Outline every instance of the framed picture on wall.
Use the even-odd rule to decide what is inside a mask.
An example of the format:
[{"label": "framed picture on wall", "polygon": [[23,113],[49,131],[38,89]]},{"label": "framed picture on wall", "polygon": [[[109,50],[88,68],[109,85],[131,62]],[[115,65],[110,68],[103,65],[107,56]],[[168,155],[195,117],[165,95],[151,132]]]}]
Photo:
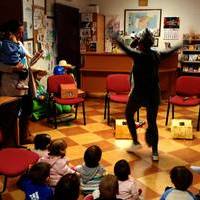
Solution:
[{"label": "framed picture on wall", "polygon": [[34,6],[37,6],[45,8],[45,0],[34,0]]},{"label": "framed picture on wall", "polygon": [[24,29],[24,40],[30,39],[33,38],[33,19],[32,21],[33,15],[33,1],[31,0],[23,0],[23,13]]},{"label": "framed picture on wall", "polygon": [[139,32],[146,28],[150,29],[154,34],[156,37],[160,36],[161,22],[161,18],[162,10],[160,9],[125,9],[124,14],[124,31],[129,35],[133,32]]},{"label": "framed picture on wall", "polygon": [[153,47],[158,47],[159,41],[159,39],[158,38],[154,38],[154,42]]},{"label": "framed picture on wall", "polygon": [[23,44],[26,50],[32,55],[33,55],[33,40],[27,40],[23,42]]},{"label": "framed picture on wall", "polygon": [[55,0],[45,0],[45,5],[46,3],[45,9],[45,13],[47,16],[48,17],[53,17],[54,15],[54,8]]}]

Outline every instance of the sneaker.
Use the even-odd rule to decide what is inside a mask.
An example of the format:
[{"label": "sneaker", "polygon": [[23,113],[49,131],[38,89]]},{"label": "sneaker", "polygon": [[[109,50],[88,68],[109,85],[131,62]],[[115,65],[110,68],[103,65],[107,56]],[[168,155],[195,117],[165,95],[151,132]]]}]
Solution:
[{"label": "sneaker", "polygon": [[152,153],[152,161],[158,162],[159,160],[159,156],[157,152],[156,153]]},{"label": "sneaker", "polygon": [[17,84],[16,88],[19,89],[23,90],[24,89],[28,89],[29,88],[28,85],[23,84],[25,83],[19,83],[21,82],[17,83]]},{"label": "sneaker", "polygon": [[137,150],[139,149],[142,148],[142,145],[139,143],[133,143],[130,147],[125,150],[130,153],[134,153],[136,149]]}]

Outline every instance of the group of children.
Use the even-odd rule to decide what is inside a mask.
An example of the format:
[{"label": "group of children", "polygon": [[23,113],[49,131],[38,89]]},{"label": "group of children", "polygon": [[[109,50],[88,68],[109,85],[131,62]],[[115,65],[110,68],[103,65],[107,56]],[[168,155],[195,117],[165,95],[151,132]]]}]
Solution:
[{"label": "group of children", "polygon": [[[84,160],[83,164],[76,166],[71,166],[66,156],[67,142],[63,139],[51,140],[51,137],[47,134],[37,134],[34,139],[34,147],[33,151],[37,153],[40,157],[38,162],[32,166],[26,174],[22,175],[18,182],[18,187],[25,192],[26,200],[40,199],[45,200],[67,200],[65,199],[73,200],[77,200],[80,193],[84,195],[84,200],[91,200],[95,199],[102,200],[113,200],[117,199],[130,200],[138,200],[142,199],[142,190],[138,188],[136,181],[131,175],[131,170],[129,164],[126,160],[122,159],[116,162],[114,166],[114,175],[110,174],[107,174],[105,168],[100,163],[102,155],[102,151],[100,147],[96,145],[89,146],[84,153]],[[194,200],[198,198],[187,190],[191,186],[193,179],[192,171],[183,166],[178,166],[171,169],[170,176],[171,180],[175,187],[176,188],[167,187],[160,200],[182,199],[185,200]]]}]

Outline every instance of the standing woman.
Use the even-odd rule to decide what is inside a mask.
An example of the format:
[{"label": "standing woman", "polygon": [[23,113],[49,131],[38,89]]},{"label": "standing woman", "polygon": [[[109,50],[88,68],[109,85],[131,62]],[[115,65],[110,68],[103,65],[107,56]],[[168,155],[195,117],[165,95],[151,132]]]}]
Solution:
[{"label": "standing woman", "polygon": [[135,112],[142,106],[146,107],[147,113],[147,119],[148,127],[146,131],[145,137],[147,145],[152,148],[152,161],[159,161],[158,152],[158,131],[156,119],[160,102],[160,97],[159,74],[159,66],[160,60],[168,56],[175,51],[180,47],[173,48],[166,52],[158,52],[151,49],[154,43],[154,38],[152,33],[146,28],[139,37],[136,37],[131,49],[125,46],[123,42],[116,35],[114,38],[117,42],[120,48],[129,56],[133,59],[134,65],[131,74],[133,84],[126,107],[125,113],[127,124],[133,140],[133,143],[131,147],[127,149],[127,152],[133,152],[137,149],[141,147],[141,145],[138,140],[137,135],[135,124],[134,117]]},{"label": "standing woman", "polygon": [[[11,96],[22,97],[20,102],[19,111],[19,121],[20,139],[20,143],[23,144],[30,142],[29,136],[28,133],[28,128],[29,116],[31,115],[32,111],[32,97],[31,93],[30,95],[28,90],[20,90],[16,88],[16,86],[19,80],[19,72],[23,70],[23,64],[19,63],[16,65],[7,65],[3,63],[0,63],[0,70],[1,74],[0,85],[0,96]],[[23,24],[15,20],[11,20],[1,26],[4,32],[10,31],[14,34],[15,34],[17,40],[24,50],[28,53],[23,46],[21,42],[23,35],[24,31]]]}]

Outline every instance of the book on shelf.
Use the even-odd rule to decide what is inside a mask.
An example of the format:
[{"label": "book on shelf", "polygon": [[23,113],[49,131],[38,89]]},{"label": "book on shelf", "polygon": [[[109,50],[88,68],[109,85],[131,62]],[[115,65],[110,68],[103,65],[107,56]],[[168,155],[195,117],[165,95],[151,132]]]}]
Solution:
[{"label": "book on shelf", "polygon": [[192,61],[197,61],[198,55],[199,54],[191,54],[190,56],[189,54],[189,59],[187,60]]}]

